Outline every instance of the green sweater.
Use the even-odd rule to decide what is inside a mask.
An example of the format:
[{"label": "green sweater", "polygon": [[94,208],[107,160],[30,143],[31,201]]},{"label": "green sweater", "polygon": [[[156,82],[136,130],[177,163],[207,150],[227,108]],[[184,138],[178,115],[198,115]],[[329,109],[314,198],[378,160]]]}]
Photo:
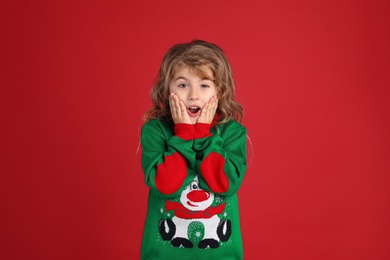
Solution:
[{"label": "green sweater", "polygon": [[152,120],[143,125],[141,138],[142,150],[142,165],[145,176],[145,182],[150,188],[148,203],[148,210],[144,230],[141,252],[141,259],[154,260],[174,259],[178,260],[183,259],[214,260],[243,259],[243,252],[240,225],[237,192],[243,180],[246,169],[246,129],[238,122],[231,120],[222,125],[196,124],[176,124],[156,120]]}]

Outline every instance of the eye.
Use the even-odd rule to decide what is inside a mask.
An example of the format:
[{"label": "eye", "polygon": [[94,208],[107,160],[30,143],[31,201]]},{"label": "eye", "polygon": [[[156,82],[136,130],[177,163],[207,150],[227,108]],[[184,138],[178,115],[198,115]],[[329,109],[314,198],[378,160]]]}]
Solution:
[{"label": "eye", "polygon": [[209,88],[209,85],[205,84],[201,84],[201,87],[204,88]]},{"label": "eye", "polygon": [[177,86],[180,88],[184,88],[188,87],[188,85],[184,83],[180,84]]},{"label": "eye", "polygon": [[193,182],[191,185],[191,190],[197,190],[199,188],[197,182]]}]

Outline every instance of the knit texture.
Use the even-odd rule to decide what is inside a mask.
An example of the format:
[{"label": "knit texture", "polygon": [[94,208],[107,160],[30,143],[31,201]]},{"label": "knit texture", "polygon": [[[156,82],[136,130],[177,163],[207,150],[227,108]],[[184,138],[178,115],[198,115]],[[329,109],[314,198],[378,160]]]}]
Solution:
[{"label": "knit texture", "polygon": [[141,135],[142,153],[142,165],[145,176],[145,181],[150,189],[148,200],[148,210],[144,230],[141,252],[141,259],[149,260],[180,259],[211,259],[216,260],[243,259],[243,252],[240,225],[237,192],[241,185],[246,171],[246,129],[238,122],[231,120],[222,125],[196,124],[176,124],[155,120],[151,120],[143,126]]}]

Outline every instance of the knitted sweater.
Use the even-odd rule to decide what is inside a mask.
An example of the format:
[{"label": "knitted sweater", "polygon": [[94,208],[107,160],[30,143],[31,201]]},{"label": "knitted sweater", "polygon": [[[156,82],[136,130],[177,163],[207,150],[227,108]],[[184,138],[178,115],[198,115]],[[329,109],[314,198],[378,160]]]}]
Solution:
[{"label": "knitted sweater", "polygon": [[156,120],[152,120],[143,125],[141,138],[142,150],[142,165],[145,176],[145,182],[150,188],[148,200],[148,208],[141,249],[141,259],[153,260],[176,259],[200,259],[204,260],[211,259],[215,260],[242,259],[243,254],[238,205],[237,192],[243,180],[246,169],[246,129],[238,122],[231,120],[224,124],[216,126],[208,124],[199,123],[194,125],[188,124],[175,124]]}]

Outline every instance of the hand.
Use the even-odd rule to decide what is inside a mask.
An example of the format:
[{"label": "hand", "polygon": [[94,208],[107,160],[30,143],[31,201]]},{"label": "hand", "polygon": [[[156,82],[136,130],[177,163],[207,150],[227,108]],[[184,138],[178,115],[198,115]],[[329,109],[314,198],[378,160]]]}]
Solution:
[{"label": "hand", "polygon": [[179,100],[178,96],[176,94],[172,93],[171,93],[169,97],[169,102],[171,114],[173,120],[175,124],[183,123],[188,124],[192,124],[192,123],[189,116],[187,112],[187,110],[183,102]]},{"label": "hand", "polygon": [[218,99],[214,97],[212,97],[209,101],[209,102],[205,104],[201,111],[201,113],[197,121],[197,123],[202,123],[211,124],[214,118],[216,111],[218,107]]}]

